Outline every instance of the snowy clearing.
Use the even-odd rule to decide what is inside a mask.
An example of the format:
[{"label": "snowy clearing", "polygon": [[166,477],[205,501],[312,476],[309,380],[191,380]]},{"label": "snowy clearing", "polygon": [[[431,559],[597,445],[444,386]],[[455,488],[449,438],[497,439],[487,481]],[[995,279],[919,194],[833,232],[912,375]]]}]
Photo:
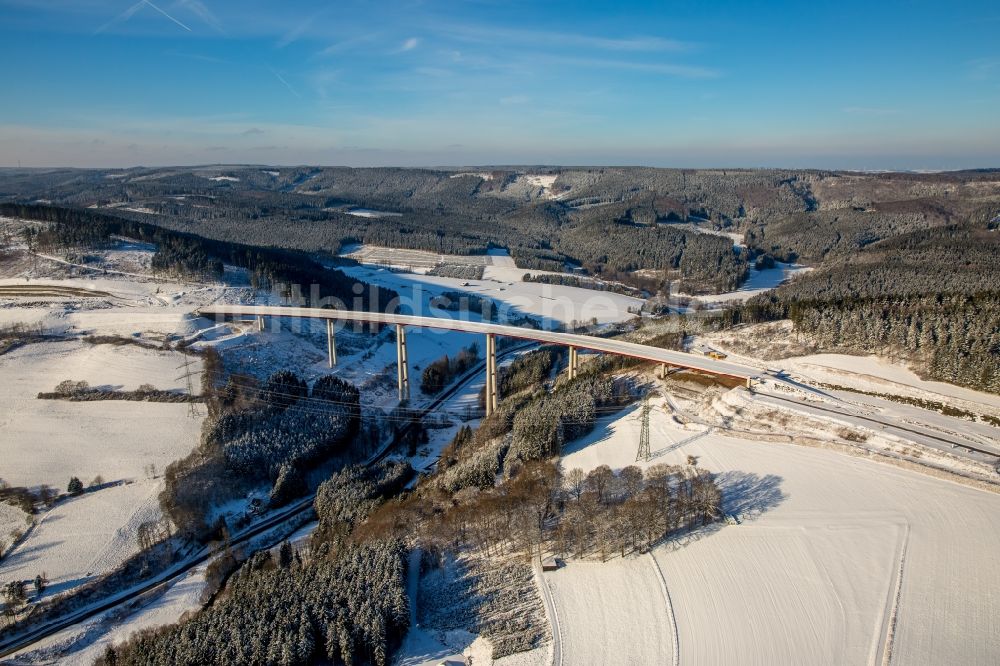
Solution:
[{"label": "snowy clearing", "polygon": [[[744,247],[744,233],[719,230],[693,222],[679,223],[681,222],[661,222],[660,224],[674,228],[686,230],[704,234],[730,238],[733,242],[734,248],[740,248]],[[698,217],[693,219],[701,221]]]},{"label": "snowy clearing", "polygon": [[799,274],[813,269],[809,267],[793,264],[776,263],[776,267],[759,270],[753,267],[750,268],[747,279],[737,290],[718,294],[695,296],[698,301],[709,304],[718,304],[730,301],[744,301],[750,298],[775,288]]},{"label": "snowy clearing", "polygon": [[[86,381],[92,385],[131,390],[146,382],[159,389],[186,389],[186,384],[180,377],[186,357],[181,354],[133,346],[93,345],[75,341],[31,343],[0,356],[0,433],[0,456],[3,460],[2,476],[13,485],[32,486],[46,484],[63,489],[71,476],[77,476],[86,482],[100,474],[107,480],[142,477],[144,468],[152,463],[159,469],[188,453],[198,442],[201,420],[189,418],[187,404],[114,401],[76,402],[37,399],[37,393],[51,391],[62,380]],[[190,359],[192,371],[200,372],[200,359]]]},{"label": "snowy clearing", "polygon": [[[511,314],[525,314],[540,317],[545,327],[576,322],[589,322],[596,318],[598,323],[621,322],[635,317],[628,309],[640,307],[643,300],[611,292],[590,290],[576,287],[514,281],[505,282],[491,279],[469,281],[460,279],[423,275],[396,273],[385,269],[368,266],[344,267],[344,272],[365,281],[397,290],[404,304],[411,307],[414,314],[428,313],[430,298],[445,291],[458,291],[486,296],[505,305]],[[430,313],[440,317],[442,313]],[[518,281],[525,271],[515,270],[521,272]]]},{"label": "snowy clearing", "polygon": [[369,218],[392,217],[402,217],[402,213],[363,208],[353,208],[346,211],[346,213],[353,216]]},{"label": "snowy clearing", "polygon": [[493,180],[493,174],[485,172],[461,172],[459,173],[450,174],[449,178],[472,177],[478,178],[484,180]]},{"label": "snowy clearing", "polygon": [[342,249],[340,256],[353,259],[363,264],[400,267],[408,270],[429,269],[442,264],[452,264],[474,266],[485,266],[491,264],[491,257],[487,255],[453,255],[441,254],[422,250],[398,249],[363,244],[346,246]]},{"label": "snowy clearing", "polygon": [[61,501],[44,513],[26,540],[0,563],[0,581],[29,580],[44,572],[50,582],[44,594],[52,595],[75,587],[94,577],[111,571],[139,550],[136,536],[139,525],[148,521],[157,521],[161,516],[157,497],[162,485],[160,481],[144,480],[89,492]]},{"label": "snowy clearing", "polygon": [[[681,427],[659,408],[651,414],[652,460],[637,464],[684,464],[688,455],[698,456],[699,465],[718,474],[725,499],[724,511],[739,523],[708,528],[653,550],[665,580],[676,619],[680,663],[881,663],[888,651],[898,664],[992,664],[1000,657],[1000,640],[992,621],[1000,610],[1000,580],[990,574],[995,553],[1000,552],[1000,496],[828,450],[736,439],[694,426]],[[658,619],[655,641],[624,603],[619,613],[594,612],[594,602],[606,584],[617,591],[605,604],[658,589],[656,571],[643,565],[641,557],[596,564],[571,562],[563,570],[545,575],[555,590],[562,628],[581,657],[570,664],[671,663],[667,622]],[[637,409],[600,421],[594,433],[567,447],[562,465],[587,469],[603,463],[618,468],[634,463],[639,424]],[[608,642],[640,647],[641,653],[624,658],[603,653]],[[642,606],[643,614],[659,613],[658,607]]]},{"label": "snowy clearing", "polygon": [[526,174],[522,177],[530,184],[539,187],[545,190],[549,190],[557,179],[559,174]]}]

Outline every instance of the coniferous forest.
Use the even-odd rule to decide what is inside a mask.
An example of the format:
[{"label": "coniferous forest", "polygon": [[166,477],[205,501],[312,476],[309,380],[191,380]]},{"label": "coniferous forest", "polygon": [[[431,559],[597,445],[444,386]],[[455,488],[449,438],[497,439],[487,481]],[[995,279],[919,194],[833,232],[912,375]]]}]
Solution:
[{"label": "coniferous forest", "polygon": [[186,622],[138,634],[123,644],[107,649],[99,664],[204,664],[208,663],[281,664],[327,663],[385,665],[409,626],[409,604],[405,588],[406,563],[404,543],[397,539],[351,539],[352,530],[390,495],[398,492],[413,473],[409,465],[388,463],[367,468],[347,467],[320,485],[313,505],[321,526],[313,533],[311,547],[302,554],[285,542],[275,559],[268,550],[255,553],[230,577],[216,602]]},{"label": "coniferous forest", "polygon": [[754,322],[791,318],[797,331],[809,336],[824,349],[864,354],[880,354],[908,360],[927,377],[996,393],[1000,391],[1000,272],[997,261],[1000,256],[1000,232],[987,221],[981,227],[954,225],[909,233],[873,243],[770,292],[749,300],[735,316],[737,321]]}]

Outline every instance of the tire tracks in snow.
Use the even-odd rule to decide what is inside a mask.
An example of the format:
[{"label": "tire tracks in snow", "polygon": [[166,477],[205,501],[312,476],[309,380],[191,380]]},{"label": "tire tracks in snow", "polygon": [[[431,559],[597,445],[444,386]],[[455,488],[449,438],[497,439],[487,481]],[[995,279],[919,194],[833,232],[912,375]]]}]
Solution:
[{"label": "tire tracks in snow", "polygon": [[875,666],[889,666],[892,659],[892,653],[897,624],[902,582],[910,532],[910,526],[907,522],[900,547],[898,568],[894,573],[894,579],[891,589],[891,596],[887,601],[889,605],[888,614],[880,635],[880,646],[881,658],[876,657],[873,662]]},{"label": "tire tracks in snow", "polygon": [[552,666],[563,666],[561,647],[562,639],[562,633],[555,604],[549,584],[543,575],[540,558],[535,558],[533,562],[533,571],[536,583],[542,597],[543,603],[550,625],[552,636],[552,655],[551,662]]},{"label": "tire tracks in snow", "polygon": [[649,550],[648,554],[659,581],[664,598],[665,606],[671,629],[672,651],[672,666],[679,666],[680,661],[679,646],[679,633],[671,599],[664,575],[653,553]]}]

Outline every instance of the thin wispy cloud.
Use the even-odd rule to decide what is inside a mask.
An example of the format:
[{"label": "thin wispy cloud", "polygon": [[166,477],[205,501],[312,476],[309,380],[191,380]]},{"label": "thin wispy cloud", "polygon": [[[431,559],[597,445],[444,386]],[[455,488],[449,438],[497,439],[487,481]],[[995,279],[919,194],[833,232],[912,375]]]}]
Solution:
[{"label": "thin wispy cloud", "polygon": [[189,53],[170,50],[164,51],[164,55],[184,58],[204,62],[215,64],[232,64],[232,61],[221,58],[195,53]]},{"label": "thin wispy cloud", "polygon": [[971,60],[967,64],[969,77],[975,80],[986,80],[991,78],[996,75],[1000,75],[1000,57],[990,57],[988,58],[979,58]]},{"label": "thin wispy cloud", "polygon": [[143,0],[144,3],[168,19],[184,29],[190,32],[192,29],[153,3],[149,0]]},{"label": "thin wispy cloud", "polygon": [[339,82],[341,75],[340,69],[320,69],[309,74],[309,82],[316,97],[322,100],[326,100],[329,96],[331,92]]},{"label": "thin wispy cloud", "polygon": [[313,14],[308,17],[283,35],[276,44],[276,48],[283,48],[299,40],[311,27],[316,20],[325,14],[328,10],[324,9]]},{"label": "thin wispy cloud", "polygon": [[429,77],[440,78],[445,78],[453,76],[454,72],[448,69],[437,67],[424,66],[415,68],[413,71],[417,74]]},{"label": "thin wispy cloud", "polygon": [[315,56],[320,57],[329,56],[345,52],[350,51],[364,44],[375,42],[380,37],[380,33],[370,33],[348,38],[331,44],[316,53]]},{"label": "thin wispy cloud", "polygon": [[540,31],[476,26],[472,25],[437,25],[437,29],[450,37],[465,41],[484,43],[514,43],[562,47],[572,47],[612,51],[635,52],[675,52],[688,51],[696,48],[696,44],[675,39],[653,36],[610,37],[605,36],[551,31]]},{"label": "thin wispy cloud", "polygon": [[540,56],[532,59],[536,63],[540,61],[569,66],[587,68],[600,68],[624,70],[649,73],[688,79],[708,79],[721,77],[721,72],[712,68],[693,65],[683,65],[668,63],[642,62],[614,59],[565,57],[559,56]]},{"label": "thin wispy cloud", "polygon": [[141,0],[125,10],[117,16],[112,19],[95,30],[95,34],[101,33],[113,26],[119,23],[126,22],[140,9],[145,5],[145,0]]},{"label": "thin wispy cloud", "polygon": [[221,23],[210,9],[204,3],[199,0],[179,0],[177,4],[189,11],[199,18],[202,22],[223,35],[225,31]]},{"label": "thin wispy cloud", "polygon": [[502,105],[514,105],[527,104],[530,100],[529,96],[523,95],[509,95],[511,96],[506,96],[499,99],[499,103]]},{"label": "thin wispy cloud", "polygon": [[[228,146],[227,160],[253,158],[247,149],[257,144],[288,145],[280,157],[296,164],[312,159],[374,161],[355,152],[376,146],[411,161],[456,142],[464,146],[455,163],[478,155],[489,161],[543,154],[596,161],[601,156],[652,162],[666,159],[649,145],[649,137],[679,137],[655,149],[687,150],[701,164],[712,156],[747,155],[755,163],[811,154],[820,166],[835,164],[851,150],[874,154],[942,156],[940,163],[987,167],[1000,161],[1000,143],[994,110],[1000,97],[1000,55],[987,17],[958,26],[937,8],[912,6],[906,31],[883,31],[878,38],[880,65],[872,68],[868,51],[816,38],[806,17],[775,27],[773,15],[746,4],[692,3],[681,14],[662,3],[624,0],[614,5],[540,3],[514,11],[495,0],[447,3],[408,0],[282,3],[239,0],[0,0],[0,46],[11,58],[33,48],[51,55],[30,68],[10,68],[8,86],[24,92],[0,108],[0,124],[27,124],[39,133],[6,129],[0,159],[45,152],[44,163],[186,163],[212,146]],[[839,10],[871,27],[893,19],[892,11],[875,2]],[[936,103],[911,92],[947,83],[947,103]],[[823,71],[823,87],[802,87],[802,71]],[[72,91],[81,85],[104,92],[93,100],[73,101]],[[753,103],[732,106],[719,101],[753,90]],[[775,35],[747,51],[746,35]],[[351,152],[325,154],[317,143],[325,142]],[[129,142],[142,148],[138,158],[124,156]],[[166,91],[163,80],[184,88],[183,96]],[[788,67],[789,52],[799,53],[799,67]],[[99,152],[88,147],[95,136],[105,141]],[[918,49],[914,43],[942,44],[941,49]],[[191,118],[192,98],[205,117]],[[886,71],[893,73],[894,86],[885,87]],[[43,130],[64,126],[58,136]]]}]

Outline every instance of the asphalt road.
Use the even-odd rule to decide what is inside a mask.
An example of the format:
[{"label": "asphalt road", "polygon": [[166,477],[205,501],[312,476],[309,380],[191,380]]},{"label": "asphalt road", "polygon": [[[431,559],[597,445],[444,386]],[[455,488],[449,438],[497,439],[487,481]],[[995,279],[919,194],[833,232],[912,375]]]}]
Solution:
[{"label": "asphalt road", "polygon": [[1000,456],[1000,451],[977,447],[961,441],[934,434],[922,429],[900,425],[891,419],[868,415],[863,415],[855,411],[833,407],[820,406],[800,399],[789,398],[769,393],[756,393],[755,400],[766,402],[791,404],[801,411],[823,415],[833,415],[841,417],[846,421],[860,421],[867,427],[877,426],[879,430],[891,434],[895,434],[919,444],[945,451],[960,450],[985,455],[987,461],[996,461]]}]

